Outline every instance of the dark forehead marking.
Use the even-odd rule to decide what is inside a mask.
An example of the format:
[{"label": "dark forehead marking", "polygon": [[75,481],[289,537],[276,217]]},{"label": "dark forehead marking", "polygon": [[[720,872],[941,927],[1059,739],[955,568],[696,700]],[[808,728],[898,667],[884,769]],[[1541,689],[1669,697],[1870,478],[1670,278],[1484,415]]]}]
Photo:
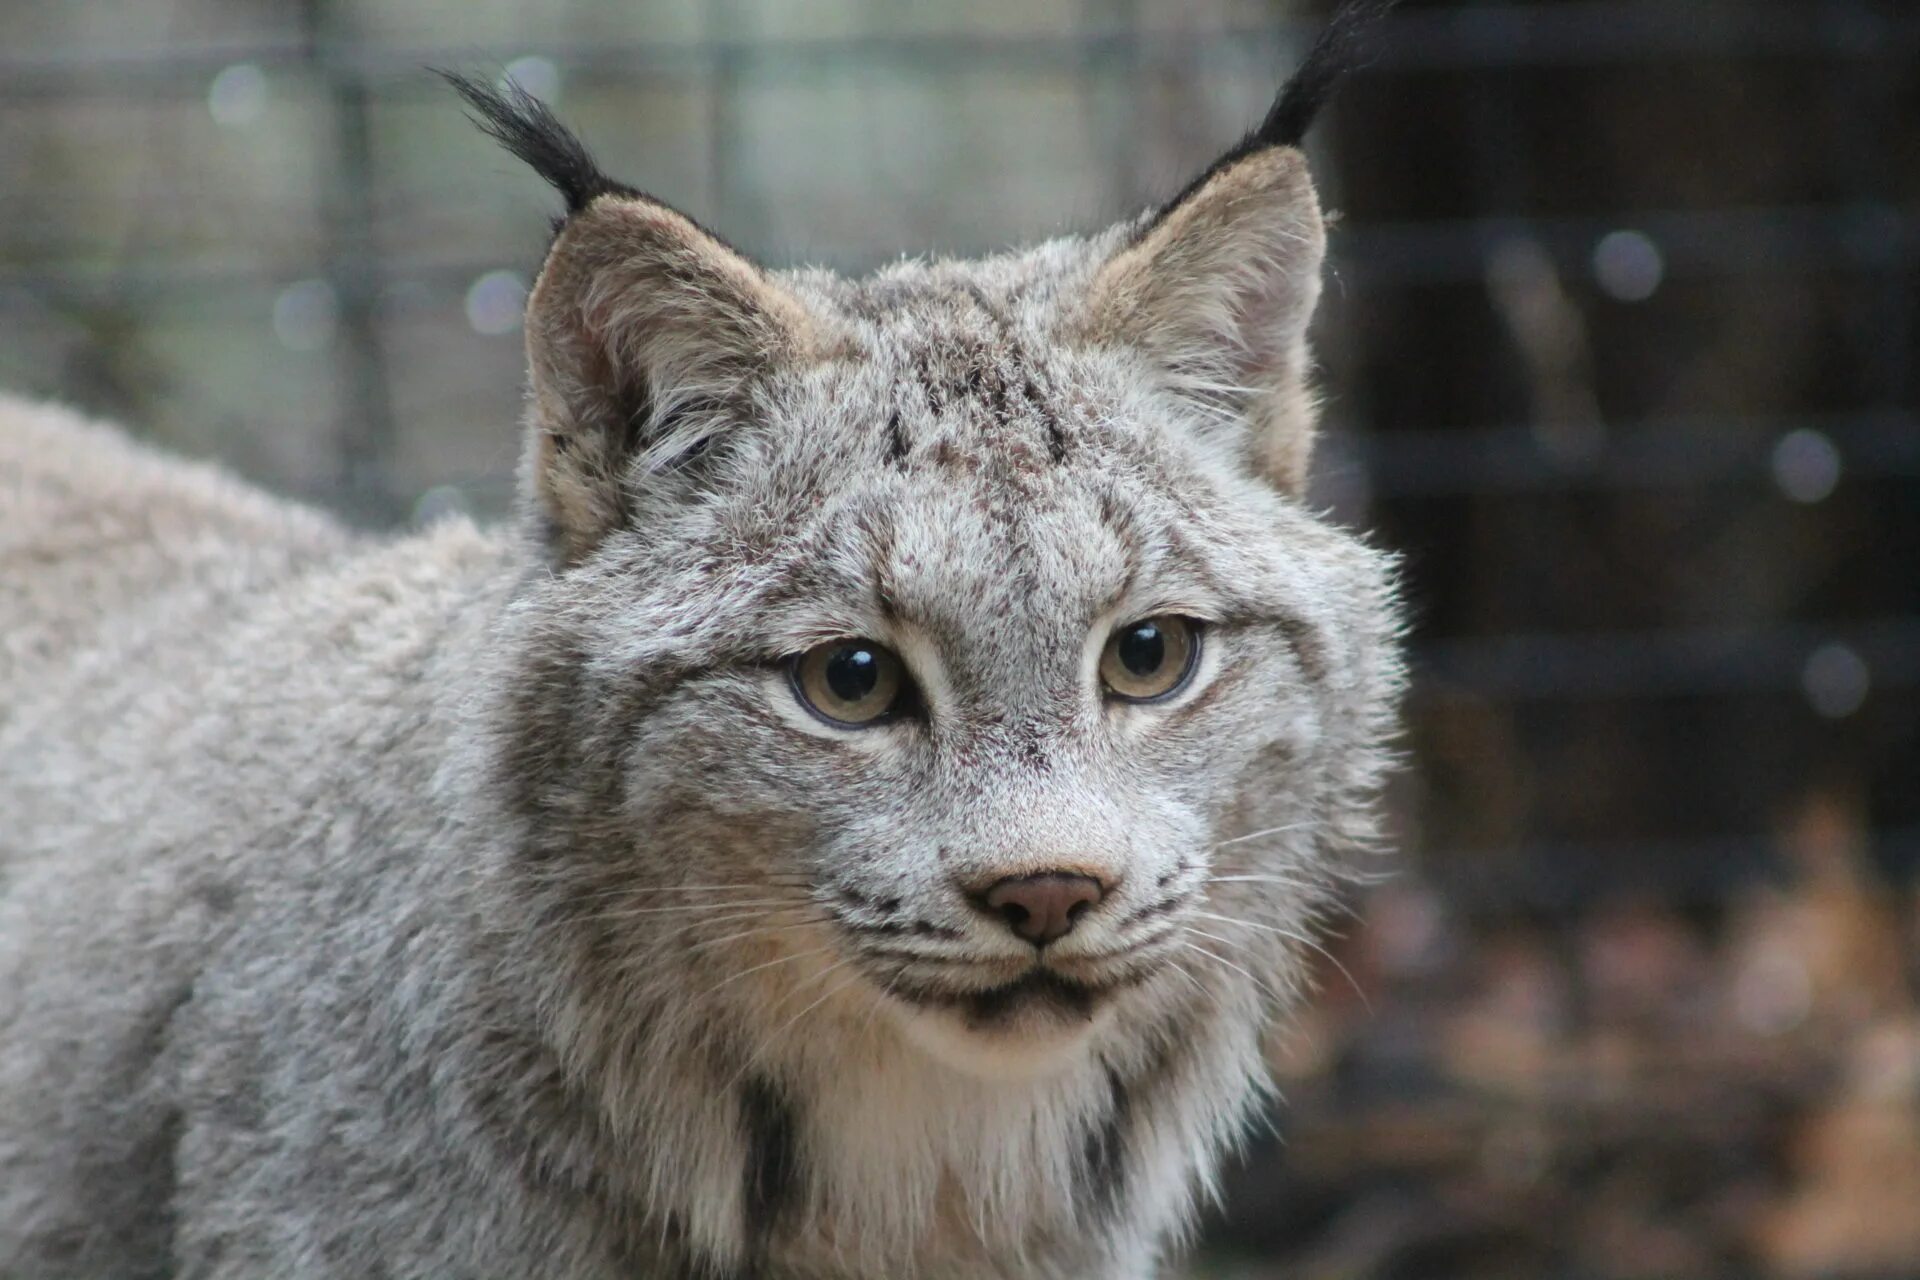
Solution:
[{"label": "dark forehead marking", "polygon": [[947,402],[947,392],[940,379],[936,377],[932,364],[930,352],[923,346],[916,348],[911,358],[913,374],[918,383],[930,413],[936,417],[943,415]]},{"label": "dark forehead marking", "polygon": [[[1052,397],[1036,380],[1034,364],[1017,334],[1012,319],[1004,308],[995,302],[976,284],[970,283],[967,290],[969,296],[995,327],[1006,371],[1017,372],[1019,383],[1017,390],[1032,414],[1038,419],[1046,434],[1050,461],[1057,465],[1064,460],[1067,449],[1067,439],[1058,415],[1053,408]],[[1001,380],[992,392],[996,417],[1005,425],[1010,417],[1009,389],[1000,369],[994,369],[994,375]]]},{"label": "dark forehead marking", "polygon": [[903,463],[908,456],[909,448],[903,430],[899,412],[897,408],[890,411],[887,424],[889,437],[888,444],[888,461],[897,466]]},{"label": "dark forehead marking", "polygon": [[1068,439],[1057,414],[1053,411],[1049,399],[1034,382],[1030,366],[1022,366],[1026,371],[1025,391],[1028,398],[1036,407],[1041,416],[1047,435],[1050,459],[1056,465],[1065,461],[1068,447]]},{"label": "dark forehead marking", "polygon": [[[994,425],[1007,433],[1026,420],[1040,427],[1048,462],[1058,465],[1068,456],[1069,435],[1055,406],[1056,395],[1046,387],[1008,309],[1021,295],[999,298],[973,280],[893,279],[868,282],[851,294],[845,304],[854,315],[877,325],[899,320],[908,312],[918,313],[932,337],[920,336],[910,343],[906,379],[916,387],[932,417],[944,417],[954,405],[969,402],[979,406]],[[911,452],[897,422],[889,422],[889,457],[898,462]],[[1020,454],[1013,435],[1005,435],[1000,447],[1012,454]],[[1013,462],[1032,462],[1031,457],[1012,457]],[[952,461],[954,450],[943,451]]]}]

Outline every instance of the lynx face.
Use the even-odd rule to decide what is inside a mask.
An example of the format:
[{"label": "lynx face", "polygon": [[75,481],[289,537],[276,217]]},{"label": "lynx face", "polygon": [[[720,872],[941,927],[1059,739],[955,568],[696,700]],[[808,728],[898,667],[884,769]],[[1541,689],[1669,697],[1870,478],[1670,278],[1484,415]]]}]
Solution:
[{"label": "lynx face", "polygon": [[[754,1256],[770,1233],[828,1260],[855,1246],[889,1274],[946,1232],[994,1275],[1046,1238],[1125,1254],[1118,1207],[1152,1205],[1136,1242],[1162,1239],[1261,1094],[1260,1040],[1298,994],[1311,929],[1347,852],[1367,841],[1400,679],[1388,561],[1302,505],[1313,424],[1305,333],[1318,293],[1325,229],[1302,155],[1257,134],[1170,205],[1099,234],[976,262],[904,263],[863,280],[763,270],[661,203],[605,178],[538,102],[457,81],[487,127],[558,185],[570,204],[526,313],[533,402],[524,476],[529,528],[545,564],[523,584],[498,635],[504,703],[482,718],[492,795],[504,797],[529,934],[555,963],[544,1005],[563,1056],[622,1132],[686,1135],[666,1172],[691,1237],[715,1257]],[[1290,89],[1268,123],[1282,133],[1305,119]]]},{"label": "lynx face", "polygon": [[[713,891],[713,904],[775,898],[792,928],[753,963],[821,947],[922,1045],[983,1070],[1041,1063],[1085,1044],[1118,1004],[1196,964],[1191,933],[1236,885],[1213,885],[1215,842],[1240,834],[1276,769],[1312,769],[1325,731],[1327,656],[1345,649],[1320,552],[1331,540],[1127,353],[1061,348],[1062,302],[1084,290],[1084,246],[988,266],[985,285],[904,268],[868,287],[808,298],[837,328],[833,356],[755,385],[751,412],[711,422],[711,442],[650,482],[643,512],[538,591],[535,614],[564,618],[610,737],[630,739],[609,783],[632,826],[613,835],[625,858],[636,900],[651,886],[766,885],[764,893]],[[1293,901],[1266,924],[1296,929],[1316,894],[1307,881],[1260,895]],[[1350,596],[1377,594],[1372,562],[1349,548]]]},{"label": "lynx face", "polygon": [[[505,758],[535,828],[568,847],[543,869],[591,850],[583,902],[629,904],[632,937],[606,936],[605,951],[653,955],[669,921],[684,924],[664,962],[740,977],[720,997],[799,1009],[810,995],[885,1018],[943,1061],[988,1074],[1058,1068],[1088,1051],[1118,1010],[1184,999],[1224,976],[1278,989],[1292,979],[1286,944],[1321,903],[1326,851],[1291,826],[1338,829],[1328,784],[1352,735],[1375,729],[1386,596],[1379,559],[1304,513],[1293,491],[1308,421],[1299,333],[1314,293],[1321,225],[1297,154],[1246,161],[1158,222],[976,264],[898,267],[866,282],[760,272],[675,215],[637,199],[603,195],[563,229],[530,310],[536,397],[534,481],[556,564],[520,605],[531,665],[525,735]],[[1277,327],[1245,338],[1217,330],[1251,315]],[[563,686],[573,709],[557,716],[547,701]]]}]

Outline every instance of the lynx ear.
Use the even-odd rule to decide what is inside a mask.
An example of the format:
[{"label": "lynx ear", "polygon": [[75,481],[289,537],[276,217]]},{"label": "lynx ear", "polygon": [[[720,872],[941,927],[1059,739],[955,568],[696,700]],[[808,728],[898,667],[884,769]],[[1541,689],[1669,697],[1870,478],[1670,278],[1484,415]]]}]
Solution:
[{"label": "lynx ear", "polygon": [[1275,147],[1249,156],[1209,176],[1196,190],[1157,216],[1135,240],[1108,260],[1095,277],[1088,302],[1094,340],[1126,344],[1147,352],[1171,387],[1250,432],[1248,455],[1255,468],[1291,492],[1303,486],[1314,422],[1305,331],[1318,297],[1325,236],[1319,205],[1299,151]]},{"label": "lynx ear", "polygon": [[1170,386],[1244,430],[1249,463],[1281,488],[1298,494],[1305,486],[1315,422],[1306,331],[1318,299],[1326,241],[1325,220],[1299,144],[1317,112],[1343,78],[1366,31],[1392,6],[1392,0],[1344,3],[1259,125],[1168,204],[1146,218],[1124,246],[1097,270],[1087,301],[1088,337],[1097,342],[1130,345],[1149,354]]},{"label": "lynx ear", "polygon": [[638,485],[702,451],[712,438],[746,416],[753,384],[776,366],[803,360],[813,352],[816,328],[803,305],[750,262],[683,216],[649,199],[610,194],[599,196],[562,227],[528,300],[526,332],[533,401],[533,436],[525,465],[528,487],[558,536],[556,549],[568,562],[578,559],[628,519]]},{"label": "lynx ear", "polygon": [[504,93],[449,74],[482,128],[542,174],[569,204],[527,304],[526,335],[532,390],[532,430],[522,478],[537,512],[548,523],[556,557],[567,564],[579,560],[630,518],[633,500],[647,480],[700,452],[711,438],[741,417],[754,383],[775,367],[814,356],[820,343],[819,327],[804,305],[755,264],[678,212],[602,174],[580,142],[538,101],[511,84]]}]

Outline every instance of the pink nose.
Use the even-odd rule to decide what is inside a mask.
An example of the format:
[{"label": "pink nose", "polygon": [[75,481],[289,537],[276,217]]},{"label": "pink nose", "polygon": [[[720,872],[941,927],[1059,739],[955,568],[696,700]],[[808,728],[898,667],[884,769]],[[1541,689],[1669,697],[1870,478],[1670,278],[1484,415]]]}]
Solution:
[{"label": "pink nose", "polygon": [[1003,879],[989,887],[981,898],[988,909],[1000,915],[1018,936],[1041,947],[1068,934],[1083,914],[1101,901],[1106,888],[1097,880],[1087,875],[1046,871],[1038,874]]}]

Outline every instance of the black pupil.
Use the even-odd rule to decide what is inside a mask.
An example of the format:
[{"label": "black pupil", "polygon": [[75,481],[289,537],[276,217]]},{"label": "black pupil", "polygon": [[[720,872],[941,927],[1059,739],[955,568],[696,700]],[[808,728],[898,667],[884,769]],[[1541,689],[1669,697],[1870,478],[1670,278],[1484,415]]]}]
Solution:
[{"label": "black pupil", "polygon": [[878,655],[873,650],[849,646],[837,650],[828,658],[824,672],[825,683],[835,697],[849,704],[860,703],[873,693],[878,684],[880,671]]},{"label": "black pupil", "polygon": [[1122,633],[1117,646],[1117,656],[1125,669],[1137,677],[1146,677],[1156,674],[1162,667],[1166,658],[1166,639],[1160,628],[1154,622],[1143,622]]}]

